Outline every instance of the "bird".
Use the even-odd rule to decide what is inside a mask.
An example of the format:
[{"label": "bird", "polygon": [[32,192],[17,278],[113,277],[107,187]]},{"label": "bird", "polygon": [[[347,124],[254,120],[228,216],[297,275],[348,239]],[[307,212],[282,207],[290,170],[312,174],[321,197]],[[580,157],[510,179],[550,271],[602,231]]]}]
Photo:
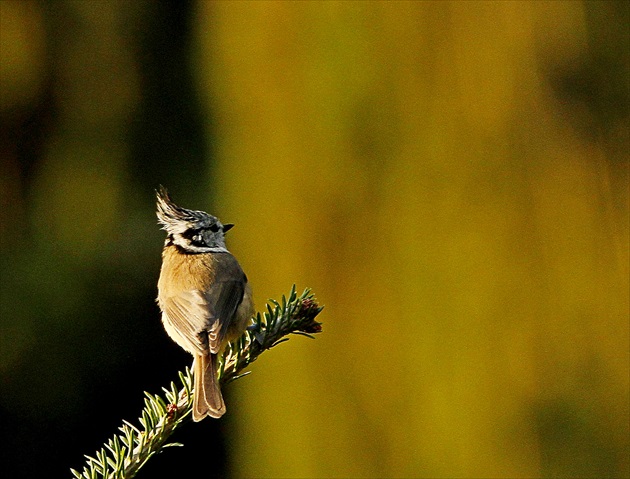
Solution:
[{"label": "bird", "polygon": [[193,371],[194,386],[192,416],[195,423],[207,417],[219,418],[225,414],[226,408],[218,378],[219,357],[231,340],[238,338],[245,330],[250,322],[254,311],[252,292],[247,277],[236,258],[228,250],[225,243],[225,235],[234,225],[221,223],[218,218],[203,211],[190,210],[178,206],[172,201],[166,188],[161,186],[156,190],[158,222],[167,233],[162,253],[162,263],[159,277],[157,302],[160,309],[163,326],[172,340],[194,357]]}]

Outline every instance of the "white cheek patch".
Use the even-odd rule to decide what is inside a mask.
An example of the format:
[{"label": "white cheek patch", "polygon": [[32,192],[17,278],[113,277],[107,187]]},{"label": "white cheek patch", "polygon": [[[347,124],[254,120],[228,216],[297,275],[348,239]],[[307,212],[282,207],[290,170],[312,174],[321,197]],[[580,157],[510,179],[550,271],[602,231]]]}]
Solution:
[{"label": "white cheek patch", "polygon": [[173,236],[173,244],[182,248],[186,249],[186,250],[194,248],[190,243],[188,240],[184,239],[181,235],[177,234]]}]

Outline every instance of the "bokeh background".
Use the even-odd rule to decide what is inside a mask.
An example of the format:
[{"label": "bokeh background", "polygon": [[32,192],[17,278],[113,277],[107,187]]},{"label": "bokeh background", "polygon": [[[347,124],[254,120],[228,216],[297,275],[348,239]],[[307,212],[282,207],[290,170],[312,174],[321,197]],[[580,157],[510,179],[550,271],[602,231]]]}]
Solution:
[{"label": "bokeh background", "polygon": [[275,2],[1,1],[0,6],[0,454],[3,477],[67,477],[127,419],[134,421],[142,408],[142,391],[159,392],[191,361],[163,332],[154,300],[163,238],[154,214],[154,188],[163,183],[182,206],[207,210],[236,225],[227,242],[250,277],[259,309],[296,285],[312,288],[323,305],[324,332],[314,341],[298,337],[262,356],[252,367],[253,374],[227,387],[228,414],[223,420],[190,424],[173,438],[186,444],[154,457],[138,477],[187,477],[200,470],[205,477],[494,477],[629,477],[629,207],[630,3],[597,1]]}]

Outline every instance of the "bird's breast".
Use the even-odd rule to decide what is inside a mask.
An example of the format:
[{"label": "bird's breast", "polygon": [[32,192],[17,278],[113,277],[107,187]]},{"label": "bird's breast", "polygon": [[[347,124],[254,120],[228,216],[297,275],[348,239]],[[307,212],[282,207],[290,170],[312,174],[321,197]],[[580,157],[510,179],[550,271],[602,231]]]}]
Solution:
[{"label": "bird's breast", "polygon": [[192,254],[185,254],[180,252],[176,246],[171,245],[164,248],[162,264],[158,286],[159,292],[167,297],[176,295],[181,291],[185,291],[196,290],[205,291],[209,289],[214,279],[216,267],[216,259],[214,253]]}]

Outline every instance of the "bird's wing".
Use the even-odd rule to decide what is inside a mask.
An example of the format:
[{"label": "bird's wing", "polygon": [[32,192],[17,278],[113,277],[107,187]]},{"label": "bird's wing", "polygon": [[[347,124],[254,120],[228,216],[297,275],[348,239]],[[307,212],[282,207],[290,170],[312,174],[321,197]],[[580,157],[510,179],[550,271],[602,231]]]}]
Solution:
[{"label": "bird's wing", "polygon": [[212,353],[218,352],[225,338],[237,310],[243,299],[247,280],[239,264],[230,253],[219,255],[217,259],[216,275],[213,284],[205,296],[208,304],[211,305],[210,311],[213,319],[213,327],[208,330],[209,347]]},{"label": "bird's wing", "polygon": [[213,324],[213,328],[208,330],[208,339],[211,352],[216,353],[219,351],[224,340],[238,308],[244,297],[244,283],[241,281],[223,281],[221,282],[216,282],[208,295],[212,304],[214,304],[214,315],[217,320]]},{"label": "bird's wing", "polygon": [[205,354],[209,351],[215,354],[219,352],[238,307],[243,299],[247,279],[235,258],[229,253],[217,255],[214,280],[207,291],[194,290],[180,291],[175,295],[164,298],[159,302],[163,313],[163,321],[168,334],[183,348],[193,354]]},{"label": "bird's wing", "polygon": [[188,291],[181,291],[176,295],[160,299],[160,306],[163,313],[162,317],[165,328],[174,341],[190,353],[200,355],[206,354],[208,350],[208,334],[214,329],[215,323],[211,309],[204,294],[198,290],[190,290]]}]

